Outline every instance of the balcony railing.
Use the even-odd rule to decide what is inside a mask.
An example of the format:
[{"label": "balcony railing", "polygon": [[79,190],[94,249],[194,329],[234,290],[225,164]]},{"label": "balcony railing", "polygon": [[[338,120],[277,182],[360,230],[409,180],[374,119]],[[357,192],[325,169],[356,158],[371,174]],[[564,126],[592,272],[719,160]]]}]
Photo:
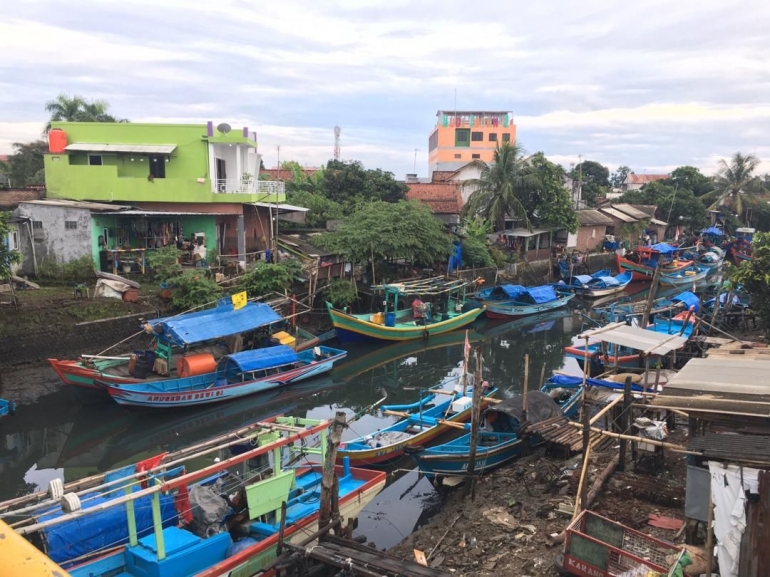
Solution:
[{"label": "balcony railing", "polygon": [[252,177],[238,179],[217,179],[215,182],[217,193],[237,193],[256,194],[260,193],[269,194],[283,194],[285,191],[285,183],[281,181],[265,181],[257,180]]}]

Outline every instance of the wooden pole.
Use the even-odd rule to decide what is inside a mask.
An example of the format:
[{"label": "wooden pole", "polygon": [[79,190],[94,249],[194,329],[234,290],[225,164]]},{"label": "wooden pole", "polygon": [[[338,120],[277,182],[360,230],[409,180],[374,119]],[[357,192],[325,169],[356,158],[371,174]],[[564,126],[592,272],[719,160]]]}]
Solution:
[{"label": "wooden pole", "polygon": [[[721,303],[720,299],[721,293],[722,293],[723,283],[721,283],[718,289],[716,297],[714,307],[714,311],[711,320],[715,325]],[[703,323],[710,327],[709,328],[708,334],[711,335],[711,329],[716,329],[716,327],[707,323]]]},{"label": "wooden pole", "polygon": [[372,282],[371,284],[372,286],[376,284],[375,273],[375,262],[374,257],[373,248],[371,249],[372,269]]},{"label": "wooden pole", "polygon": [[712,569],[714,553],[714,531],[713,533],[714,509],[711,487],[709,484],[709,496],[707,522],[707,534],[705,547],[707,551],[707,560],[708,564],[706,572],[706,577],[712,577]]},{"label": "wooden pole", "polygon": [[582,508],[582,504],[586,503],[587,499],[587,486],[584,484],[589,463],[589,458],[591,450],[590,439],[590,414],[587,407],[583,407],[583,436],[582,440],[583,452],[583,461],[580,481],[578,489],[573,519],[577,517]]},{"label": "wooden pole", "polygon": [[476,363],[473,388],[471,422],[471,433],[469,459],[467,469],[467,474],[469,478],[469,482],[465,485],[465,495],[471,494],[471,500],[475,499],[475,482],[474,478],[476,454],[478,438],[482,392],[482,365],[481,346],[476,348]]},{"label": "wooden pole", "polygon": [[596,414],[589,420],[589,425],[593,425],[604,415],[611,409],[616,405],[624,399],[619,396],[604,407]]},{"label": "wooden pole", "polygon": [[[621,416],[622,435],[627,435],[629,425],[630,409],[632,401],[631,392],[631,377],[627,377],[624,384],[623,405],[623,412]],[[627,444],[627,439],[621,438],[620,444],[619,461],[618,470],[623,471],[625,470]]]},{"label": "wooden pole", "polygon": [[652,280],[652,284],[642,318],[641,327],[646,328],[649,323],[649,318],[659,283],[659,279],[661,271],[661,267],[657,265]]},{"label": "wooden pole", "polygon": [[539,389],[542,389],[545,379],[545,374],[546,366],[544,363],[541,368],[540,378],[539,383]]},{"label": "wooden pole", "polygon": [[330,424],[326,450],[324,455],[323,472],[321,484],[320,513],[318,527],[323,528],[332,521],[333,505],[336,500],[332,494],[336,486],[335,479],[335,464],[338,447],[341,441],[342,432],[346,426],[346,414],[342,411],[337,411],[335,417],[334,421]]},{"label": "wooden pole", "polygon": [[525,422],[527,420],[528,398],[528,392],[529,370],[529,353],[525,353],[524,358],[524,372],[523,395],[523,413],[522,417]]},{"label": "wooden pole", "polygon": [[585,335],[584,356],[583,379],[582,378],[580,417],[582,421],[582,416],[586,409],[586,389],[587,375],[589,368],[588,353],[589,341],[589,337]]}]

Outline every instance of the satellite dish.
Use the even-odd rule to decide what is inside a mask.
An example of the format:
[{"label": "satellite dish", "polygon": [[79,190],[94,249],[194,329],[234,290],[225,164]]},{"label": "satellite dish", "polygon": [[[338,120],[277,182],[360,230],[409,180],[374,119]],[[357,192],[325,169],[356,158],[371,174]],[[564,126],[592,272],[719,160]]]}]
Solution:
[{"label": "satellite dish", "polygon": [[231,131],[231,126],[226,123],[222,123],[217,126],[217,130],[221,133],[226,135],[227,134]]}]

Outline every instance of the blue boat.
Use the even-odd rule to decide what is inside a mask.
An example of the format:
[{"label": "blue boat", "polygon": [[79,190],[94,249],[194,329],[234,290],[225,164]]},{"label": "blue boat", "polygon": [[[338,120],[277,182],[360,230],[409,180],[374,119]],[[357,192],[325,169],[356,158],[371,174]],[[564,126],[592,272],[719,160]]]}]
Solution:
[{"label": "blue boat", "polygon": [[487,307],[485,313],[489,318],[498,319],[507,319],[537,314],[564,307],[576,295],[558,295],[552,285],[543,285],[532,287],[524,287],[520,285],[506,284],[488,288],[477,292],[474,297]]},{"label": "blue boat", "polygon": [[675,286],[695,283],[706,278],[710,271],[709,267],[704,266],[697,264],[693,264],[683,269],[671,272],[665,272],[660,274],[659,281],[660,284],[666,286]]},{"label": "blue boat", "polygon": [[142,406],[156,408],[164,408],[190,406],[219,402],[265,391],[313,377],[330,371],[335,362],[347,356],[347,351],[319,345],[310,350],[297,352],[285,345],[269,347],[227,355],[219,361],[216,372],[193,376],[143,383],[119,385],[99,382],[116,402],[122,405]]},{"label": "blue boat", "polygon": [[16,409],[16,405],[15,401],[10,400],[0,399],[0,417],[2,417],[15,414]]},{"label": "blue boat", "polygon": [[[474,474],[481,475],[516,459],[521,455],[524,449],[524,442],[518,435],[521,424],[524,420],[523,396],[519,395],[488,407],[482,416],[484,427],[479,433]],[[467,433],[447,443],[433,447],[413,446],[407,451],[424,474],[431,476],[451,476],[465,473],[469,462],[471,435]],[[549,383],[544,386],[542,391],[534,391],[528,394],[526,421],[530,423],[537,423],[563,414],[569,417],[574,416],[578,410],[582,389],[568,390]],[[530,447],[542,443],[542,439],[534,438],[530,440]]]},{"label": "blue boat", "polygon": [[[694,312],[698,314],[700,306],[700,298],[691,291],[684,291],[674,295],[660,297],[653,302],[651,309],[650,318],[673,316],[694,307]],[[619,322],[628,322],[632,318],[641,317],[646,306],[646,301],[636,302],[616,302],[604,307],[592,309],[602,323]]]},{"label": "blue boat", "polygon": [[631,281],[633,276],[631,272],[625,272],[615,276],[611,276],[609,269],[603,269],[591,275],[579,275],[571,277],[554,284],[556,291],[563,294],[573,294],[583,297],[593,298],[606,296],[622,292]]}]

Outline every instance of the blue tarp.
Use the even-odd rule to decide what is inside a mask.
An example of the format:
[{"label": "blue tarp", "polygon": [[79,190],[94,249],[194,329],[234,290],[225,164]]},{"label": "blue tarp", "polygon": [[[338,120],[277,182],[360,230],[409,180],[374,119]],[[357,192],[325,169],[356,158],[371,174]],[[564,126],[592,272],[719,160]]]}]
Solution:
[{"label": "blue tarp", "polygon": [[590,275],[577,275],[575,278],[583,284],[587,284],[592,281],[595,277],[594,277]]},{"label": "blue tarp", "polygon": [[295,351],[286,345],[278,345],[270,347],[246,351],[229,355],[228,354],[227,359],[237,365],[241,371],[245,372],[259,370],[286,365],[298,361],[299,357]]},{"label": "blue tarp", "polygon": [[680,302],[686,305],[688,311],[690,307],[694,307],[694,313],[699,313],[700,299],[696,295],[688,291],[686,291],[670,298],[671,301],[676,302]]},{"label": "blue tarp", "polygon": [[509,299],[515,300],[523,293],[528,289],[520,285],[505,284],[507,285],[499,285],[493,289],[492,294],[498,294],[501,292],[505,294]]},{"label": "blue tarp", "polygon": [[621,283],[614,277],[609,276],[605,277],[599,277],[601,281],[603,281],[607,287],[620,286]]},{"label": "blue tarp", "polygon": [[[128,543],[127,513],[125,503],[99,512],[82,516],[42,530],[47,544],[46,552],[51,559],[58,563],[64,563],[92,552]],[[140,537],[150,534],[153,529],[151,495],[134,500],[134,506],[137,532]],[[174,504],[174,497],[170,495],[160,495],[161,513],[164,527],[176,525],[177,515]],[[81,496],[84,510],[114,499],[114,495],[105,497],[98,492]],[[59,506],[35,519],[40,522],[58,517],[64,514]]]},{"label": "blue tarp", "polygon": [[527,288],[526,291],[531,297],[535,304],[540,304],[550,302],[558,299],[557,293],[552,285],[543,285],[539,286]]},{"label": "blue tarp", "polygon": [[673,253],[679,250],[678,248],[671,245],[667,243],[658,243],[649,247],[650,249],[658,252],[664,254],[668,254]]},{"label": "blue tarp", "polygon": [[234,311],[232,304],[219,306],[213,309],[172,317],[150,320],[149,323],[161,337],[175,345],[181,346],[208,341],[254,329],[280,321],[282,317],[267,304],[250,302],[243,308]]},{"label": "blue tarp", "polygon": [[723,234],[724,234],[722,230],[716,227],[711,227],[704,229],[702,232],[703,234],[707,234],[719,236],[723,236]]},{"label": "blue tarp", "polygon": [[[555,374],[548,380],[552,383],[564,386],[577,386],[582,385],[583,379],[582,377]],[[624,390],[624,383],[617,383],[598,379],[586,378],[586,385],[606,388]],[[632,391],[641,392],[644,390],[642,386],[634,384],[632,384]]]}]

